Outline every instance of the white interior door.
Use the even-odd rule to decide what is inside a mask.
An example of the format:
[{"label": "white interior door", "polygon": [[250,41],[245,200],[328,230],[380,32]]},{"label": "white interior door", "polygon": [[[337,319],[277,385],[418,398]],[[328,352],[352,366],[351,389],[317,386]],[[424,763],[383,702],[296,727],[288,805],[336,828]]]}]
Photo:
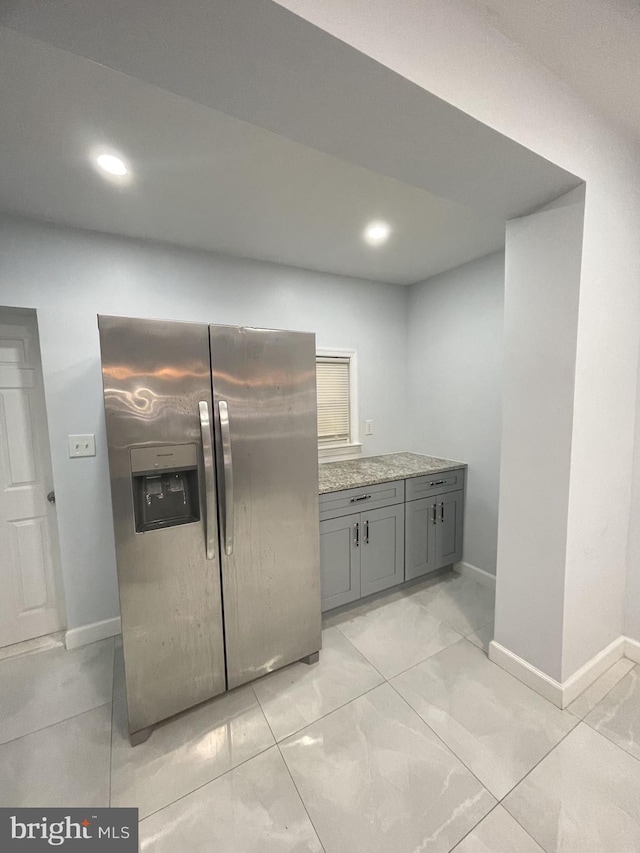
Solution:
[{"label": "white interior door", "polygon": [[60,592],[58,543],[54,506],[47,501],[47,493],[53,489],[50,454],[37,325],[35,312],[0,308],[0,647],[54,632],[65,626]]}]

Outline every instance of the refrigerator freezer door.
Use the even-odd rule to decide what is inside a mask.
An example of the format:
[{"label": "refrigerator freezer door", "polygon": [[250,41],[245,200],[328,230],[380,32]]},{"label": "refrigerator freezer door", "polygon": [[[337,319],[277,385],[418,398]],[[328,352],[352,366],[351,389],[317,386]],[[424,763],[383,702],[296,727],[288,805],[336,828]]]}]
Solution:
[{"label": "refrigerator freezer door", "polygon": [[[222,544],[221,555],[228,684],[230,689],[317,651],[321,645],[318,495],[317,416],[315,373],[315,335],[238,327],[214,326],[210,327],[220,524]],[[233,506],[225,503],[232,482]]]},{"label": "refrigerator freezer door", "polygon": [[[104,395],[123,638],[130,733],[136,732],[226,690],[216,510],[208,513],[200,413],[202,401],[212,411],[208,326],[101,316],[99,322],[103,368]],[[142,463],[144,478],[142,499],[155,504],[148,509],[160,512],[160,504],[170,499],[178,505],[181,494],[174,483],[192,483],[196,520],[136,533],[133,502]],[[209,477],[209,501],[215,501],[215,477]],[[207,560],[207,535],[215,541]],[[170,472],[172,464],[178,472],[172,480]],[[158,468],[155,490],[153,472]]]}]

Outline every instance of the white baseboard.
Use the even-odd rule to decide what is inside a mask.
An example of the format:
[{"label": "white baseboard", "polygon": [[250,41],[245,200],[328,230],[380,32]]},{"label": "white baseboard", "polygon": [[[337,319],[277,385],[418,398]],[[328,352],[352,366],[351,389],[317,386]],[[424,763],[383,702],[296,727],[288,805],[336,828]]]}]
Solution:
[{"label": "white baseboard", "polygon": [[73,649],[110,637],[115,636],[121,633],[121,621],[119,617],[109,619],[100,621],[67,630],[65,637],[65,643],[67,650]]},{"label": "white baseboard", "polygon": [[562,708],[562,685],[523,659],[493,640],[489,647],[489,658],[495,663],[557,706]]},{"label": "white baseboard", "polygon": [[564,704],[560,707],[566,707],[614,664],[626,655],[626,639],[622,636],[615,640],[597,654],[571,676],[563,682]]},{"label": "white baseboard", "polygon": [[628,655],[629,643],[634,643],[638,661],[640,662],[640,644],[621,636],[596,655],[575,673],[563,682],[555,680],[495,641],[491,642],[489,649],[490,659],[561,709],[565,708],[618,660]]},{"label": "white baseboard", "polygon": [[640,663],[640,642],[627,637],[625,639],[625,657],[636,663]]},{"label": "white baseboard", "polygon": [[485,570],[466,562],[462,561],[453,565],[453,570],[462,575],[470,578],[479,584],[492,589],[496,588],[496,577]]}]

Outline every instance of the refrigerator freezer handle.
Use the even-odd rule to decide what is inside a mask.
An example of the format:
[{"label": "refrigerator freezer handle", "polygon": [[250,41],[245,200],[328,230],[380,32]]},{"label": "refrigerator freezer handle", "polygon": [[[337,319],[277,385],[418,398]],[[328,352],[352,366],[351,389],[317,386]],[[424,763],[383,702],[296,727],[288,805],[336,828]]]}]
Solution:
[{"label": "refrigerator freezer handle", "polygon": [[206,556],[209,561],[215,559],[216,546],[215,535],[216,529],[214,512],[216,504],[215,487],[215,476],[211,424],[208,403],[204,401],[199,401],[199,412],[204,464],[206,503],[205,512],[206,518],[205,522],[206,536]]},{"label": "refrigerator freezer handle", "polygon": [[234,505],[233,482],[233,467],[228,406],[226,401],[219,401],[218,406],[223,460],[224,482],[224,505],[225,509],[224,542],[226,555],[231,555],[233,551],[234,529]]}]

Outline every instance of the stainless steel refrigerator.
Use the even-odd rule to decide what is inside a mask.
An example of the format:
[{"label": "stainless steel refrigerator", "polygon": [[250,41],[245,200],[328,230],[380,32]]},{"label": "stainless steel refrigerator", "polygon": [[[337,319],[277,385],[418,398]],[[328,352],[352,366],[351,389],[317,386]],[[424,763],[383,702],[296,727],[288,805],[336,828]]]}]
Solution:
[{"label": "stainless steel refrigerator", "polygon": [[154,724],[203,701],[299,659],[314,660],[321,645],[315,351],[314,334],[263,329],[98,316],[130,732],[133,744],[146,738]]}]

